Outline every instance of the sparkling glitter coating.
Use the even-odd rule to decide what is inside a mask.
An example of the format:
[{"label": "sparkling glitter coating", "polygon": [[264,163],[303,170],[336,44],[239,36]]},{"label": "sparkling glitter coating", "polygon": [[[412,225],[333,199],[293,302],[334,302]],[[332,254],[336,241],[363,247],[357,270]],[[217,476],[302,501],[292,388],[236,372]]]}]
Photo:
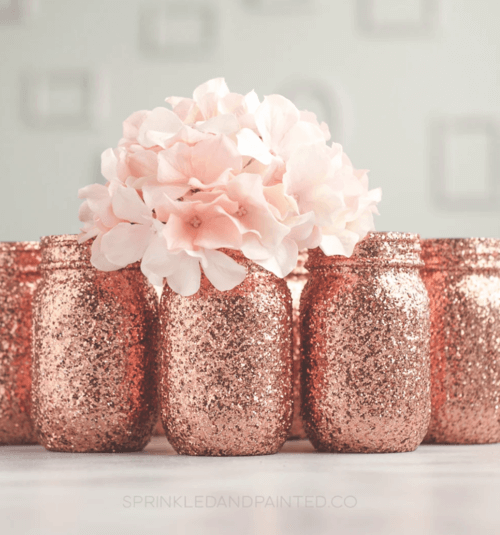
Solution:
[{"label": "sparkling glitter coating", "polygon": [[11,243],[0,243],[0,444],[34,444],[36,440],[31,420],[31,352],[32,306],[33,295],[40,277],[39,267],[40,259],[39,243],[35,242],[16,242]]},{"label": "sparkling glitter coating", "polygon": [[248,272],[244,282],[231,291],[219,292],[203,276],[200,290],[192,297],[182,297],[165,286],[160,308],[162,331],[160,350],[161,358],[160,398],[163,424],[169,441],[178,453],[192,455],[255,455],[276,453],[285,441],[291,424],[292,412],[292,362],[291,349],[292,327],[292,301],[286,282],[247,260],[239,252],[223,251],[248,268]]},{"label": "sparkling glitter coating", "polygon": [[308,280],[309,274],[305,267],[308,256],[307,251],[300,251],[297,266],[285,279],[292,295],[293,311],[293,341],[292,345],[293,363],[293,415],[292,424],[289,434],[289,439],[307,439],[300,412],[302,404],[301,387],[301,378],[300,374],[301,366],[300,335],[300,298],[302,291]]},{"label": "sparkling glitter coating", "polygon": [[158,413],[156,364],[159,326],[157,296],[136,266],[108,273],[97,270],[90,265],[90,243],[78,244],[74,235],[42,238],[42,281],[35,295],[34,316],[33,387],[32,391],[34,422],[39,441],[49,450],[73,452],[116,452],[139,451],[149,442]]},{"label": "sparkling glitter coating", "polygon": [[425,442],[434,443],[473,444],[500,442],[500,240],[473,238],[469,239],[446,239],[426,240],[422,241],[422,254],[425,264],[422,274],[429,293],[431,310],[431,383],[432,405],[431,420]]},{"label": "sparkling glitter coating", "polygon": [[335,452],[401,452],[414,450],[424,438],[430,417],[430,363],[429,352],[430,330],[428,294],[418,271],[422,264],[418,235],[392,233],[371,233],[357,245],[352,258],[326,257],[319,249],[311,250],[307,265],[311,275],[301,297],[301,329],[303,360],[303,409],[306,431],[316,450]]}]

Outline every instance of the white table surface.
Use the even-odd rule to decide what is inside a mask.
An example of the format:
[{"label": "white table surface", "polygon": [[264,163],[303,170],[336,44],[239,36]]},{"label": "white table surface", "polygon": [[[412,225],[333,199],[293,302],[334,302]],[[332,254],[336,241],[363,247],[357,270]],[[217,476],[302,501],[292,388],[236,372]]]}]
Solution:
[{"label": "white table surface", "polygon": [[40,446],[0,447],[0,535],[35,534],[107,534],[197,534],[237,535],[250,534],[363,534],[424,534],[429,535],[500,534],[500,445],[464,446],[421,446],[416,452],[400,454],[317,454],[307,441],[288,442],[280,453],[274,456],[223,458],[177,456],[164,438],[156,436],[142,454],[68,454],[47,452]]}]

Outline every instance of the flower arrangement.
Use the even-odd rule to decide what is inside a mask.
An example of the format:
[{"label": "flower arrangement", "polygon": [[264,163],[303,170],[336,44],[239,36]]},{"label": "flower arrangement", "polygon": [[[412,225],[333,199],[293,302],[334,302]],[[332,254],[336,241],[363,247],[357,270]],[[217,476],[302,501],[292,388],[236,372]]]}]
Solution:
[{"label": "flower arrangement", "polygon": [[266,96],[261,102],[254,91],[244,95],[231,93],[223,78],[217,78],[198,86],[192,98],[170,97],[165,100],[172,108],[159,107],[152,110],[133,113],[123,124],[123,137],[116,148],[106,150],[102,156],[102,174],[108,181],[106,185],[94,184],[79,190],[79,197],[84,199],[78,216],[84,224],[79,238],[81,242],[94,238],[91,263],[99,270],[112,271],[141,260],[141,268],[152,284],[161,285],[165,279],[172,290],[184,296],[194,295],[200,287],[201,268],[214,287],[221,291],[232,289],[244,280],[247,270],[219,249],[239,250],[247,258],[280,277],[286,276],[296,266],[299,249],[320,247],[326,255],[351,255],[356,243],[374,228],[373,215],[381,196],[380,189],[369,190],[367,171],[355,170],[339,144],[327,145],[330,135],[327,125],[319,122],[313,113],[298,110],[292,102],[279,95]]}]

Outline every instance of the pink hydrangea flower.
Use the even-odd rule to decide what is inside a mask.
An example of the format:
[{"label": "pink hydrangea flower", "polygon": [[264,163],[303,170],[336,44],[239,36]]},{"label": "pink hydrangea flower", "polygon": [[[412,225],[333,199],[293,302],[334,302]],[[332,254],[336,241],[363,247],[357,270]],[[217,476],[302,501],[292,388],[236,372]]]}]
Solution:
[{"label": "pink hydrangea flower", "polygon": [[279,95],[266,96],[261,103],[254,90],[245,95],[231,93],[224,80],[218,77],[199,86],[190,98],[170,97],[165,100],[172,108],[159,107],[134,113],[123,122],[123,136],[116,148],[106,150],[102,156],[102,174],[108,181],[105,186],[96,184],[79,190],[82,200],[79,216],[83,224],[80,241],[94,238],[91,263],[101,271],[117,270],[140,260],[143,272],[154,285],[162,285],[164,281],[176,292],[184,296],[194,295],[200,287],[201,270],[218,291],[226,291],[241,283],[246,273],[244,268],[219,249],[233,249],[280,277],[284,277],[295,267],[299,249],[319,247],[327,254],[350,255],[356,243],[374,228],[373,218],[381,195],[379,190],[369,190],[367,172],[355,170],[339,144],[328,145],[330,135],[327,125],[318,122],[314,113],[298,110],[290,101]]}]

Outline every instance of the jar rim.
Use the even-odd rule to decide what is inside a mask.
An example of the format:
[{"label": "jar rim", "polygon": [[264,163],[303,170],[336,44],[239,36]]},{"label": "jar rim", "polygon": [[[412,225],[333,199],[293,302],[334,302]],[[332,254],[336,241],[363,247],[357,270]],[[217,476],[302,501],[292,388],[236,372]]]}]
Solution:
[{"label": "jar rim", "polygon": [[361,240],[357,243],[351,256],[347,257],[338,255],[327,256],[318,248],[309,251],[309,258],[305,268],[312,269],[331,266],[335,267],[374,264],[379,265],[409,267],[419,268],[424,265],[421,258],[420,235],[412,233],[388,231],[386,232],[370,232]]},{"label": "jar rim", "polygon": [[37,252],[40,250],[41,246],[40,242],[36,241],[5,241],[0,243],[0,253],[7,252]]},{"label": "jar rim", "polygon": [[422,240],[422,257],[425,263],[426,269],[438,269],[444,267],[455,269],[500,269],[500,239],[494,238],[434,238]]}]

